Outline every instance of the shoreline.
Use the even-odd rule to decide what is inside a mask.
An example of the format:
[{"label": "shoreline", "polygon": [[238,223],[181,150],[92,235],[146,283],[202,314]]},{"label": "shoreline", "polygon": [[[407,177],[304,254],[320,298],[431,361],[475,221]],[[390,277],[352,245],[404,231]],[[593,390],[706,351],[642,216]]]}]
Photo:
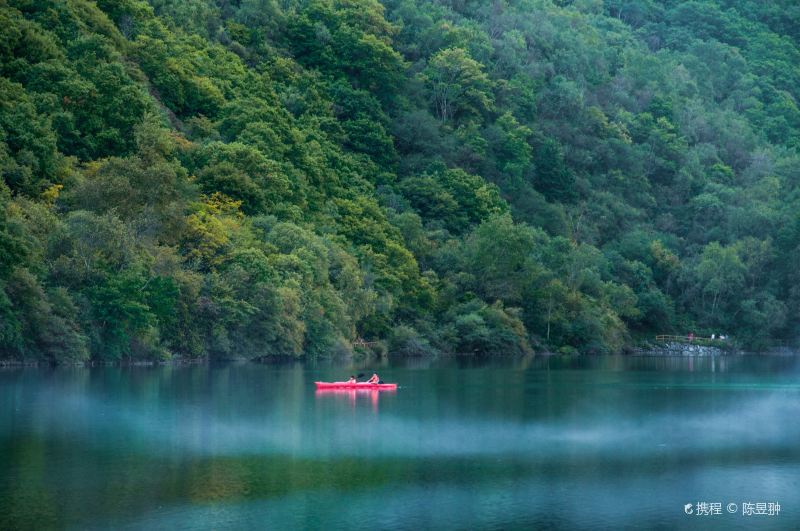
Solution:
[{"label": "shoreline", "polygon": [[143,367],[176,365],[197,365],[212,362],[207,356],[202,358],[190,359],[150,360],[111,360],[107,361],[97,360],[91,360],[76,362],[56,362],[44,360],[37,361],[31,360],[0,359],[0,369],[8,367],[79,367],[87,368],[100,367]]},{"label": "shoreline", "polygon": [[[136,367],[181,366],[211,364],[251,363],[256,364],[279,364],[309,361],[310,358],[282,356],[255,358],[212,359],[207,356],[199,358],[181,358],[166,360],[122,360],[110,361],[92,360],[80,362],[61,362],[26,360],[0,359],[0,370],[7,368],[79,367],[84,368],[107,367]],[[616,353],[594,354],[573,353],[567,354],[549,351],[536,352],[532,356],[555,357],[587,356],[596,357],[614,356],[637,357],[708,357],[731,356],[778,356],[783,357],[800,356],[800,350],[783,347],[777,347],[759,352],[744,351],[737,349],[724,349],[694,345],[666,345],[661,347],[631,347]],[[494,356],[475,354],[440,354],[430,357],[449,358],[481,358],[485,359],[522,357],[525,355]],[[419,356],[387,356],[394,358],[415,358]],[[332,356],[321,359],[336,359]]]}]

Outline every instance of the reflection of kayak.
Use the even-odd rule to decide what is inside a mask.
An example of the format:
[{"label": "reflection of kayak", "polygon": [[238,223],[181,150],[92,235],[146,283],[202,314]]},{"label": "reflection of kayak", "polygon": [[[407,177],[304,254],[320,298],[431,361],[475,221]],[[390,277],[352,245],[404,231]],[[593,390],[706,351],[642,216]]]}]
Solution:
[{"label": "reflection of kayak", "polygon": [[316,388],[319,389],[344,389],[367,390],[397,390],[397,384],[393,383],[386,383],[376,384],[364,382],[351,383],[345,382],[315,382]]}]

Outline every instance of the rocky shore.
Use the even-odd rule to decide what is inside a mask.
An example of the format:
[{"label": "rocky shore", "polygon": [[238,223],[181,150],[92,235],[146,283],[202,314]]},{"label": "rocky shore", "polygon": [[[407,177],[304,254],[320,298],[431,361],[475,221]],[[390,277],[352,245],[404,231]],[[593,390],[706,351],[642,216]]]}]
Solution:
[{"label": "rocky shore", "polygon": [[634,348],[635,354],[650,355],[679,356],[716,356],[737,353],[736,351],[713,346],[683,343],[677,342],[670,342],[645,348]]}]

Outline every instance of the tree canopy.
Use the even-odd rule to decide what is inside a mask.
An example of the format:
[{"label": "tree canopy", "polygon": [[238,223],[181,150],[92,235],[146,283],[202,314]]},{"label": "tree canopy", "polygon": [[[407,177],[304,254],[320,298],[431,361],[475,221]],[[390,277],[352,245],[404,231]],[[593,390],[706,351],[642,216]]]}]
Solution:
[{"label": "tree canopy", "polygon": [[55,361],[323,355],[351,351],[362,339],[397,353],[511,354],[540,350],[615,352],[657,333],[724,333],[748,349],[798,342],[800,326],[800,32],[787,3],[721,0],[651,2],[647,0],[462,2],[402,0],[327,0],[268,2],[100,0],[96,3],[4,0],[0,10],[0,358]]}]

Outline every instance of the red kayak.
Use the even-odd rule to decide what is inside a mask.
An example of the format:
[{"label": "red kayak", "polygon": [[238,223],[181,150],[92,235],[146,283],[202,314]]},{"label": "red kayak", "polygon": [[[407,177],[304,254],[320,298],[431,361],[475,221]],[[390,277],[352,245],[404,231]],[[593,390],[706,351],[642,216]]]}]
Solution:
[{"label": "red kayak", "polygon": [[319,389],[345,389],[368,390],[397,390],[397,383],[379,383],[379,384],[363,382],[350,383],[346,382],[315,382],[316,388]]}]

